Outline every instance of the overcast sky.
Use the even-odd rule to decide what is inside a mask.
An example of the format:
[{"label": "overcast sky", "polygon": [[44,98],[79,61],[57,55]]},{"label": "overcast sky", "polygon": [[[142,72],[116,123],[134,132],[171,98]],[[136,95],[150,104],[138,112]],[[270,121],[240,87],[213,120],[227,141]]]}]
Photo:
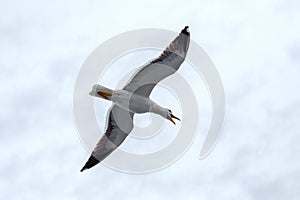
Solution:
[{"label": "overcast sky", "polygon": [[[297,0],[209,1],[190,0],[182,1],[97,1],[28,1],[13,0],[0,2],[0,142],[0,199],[166,199],[201,199],[224,200],[241,199],[248,200],[285,199],[295,200],[300,198],[300,144],[300,100],[300,78],[300,4]],[[214,62],[222,78],[226,95],[226,121],[222,137],[213,152],[205,160],[198,160],[199,151],[205,136],[199,135],[187,153],[173,165],[155,173],[139,175],[121,173],[100,165],[84,173],[78,172],[89,155],[80,141],[73,122],[72,100],[73,90],[77,75],[83,62],[96,47],[114,35],[134,29],[143,28],[160,28],[180,31],[185,25],[189,25],[192,39],[202,46]]]}]

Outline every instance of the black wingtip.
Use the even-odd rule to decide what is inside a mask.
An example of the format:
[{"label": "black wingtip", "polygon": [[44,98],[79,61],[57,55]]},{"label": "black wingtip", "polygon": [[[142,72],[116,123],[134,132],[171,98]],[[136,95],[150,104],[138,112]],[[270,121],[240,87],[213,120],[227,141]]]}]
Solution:
[{"label": "black wingtip", "polygon": [[87,168],[84,167],[79,171],[82,172]]},{"label": "black wingtip", "polygon": [[189,30],[189,26],[185,26],[185,28],[180,32],[182,33],[189,36],[190,34]]},{"label": "black wingtip", "polygon": [[100,161],[93,156],[91,155],[90,157],[83,167],[80,171],[81,172],[82,172],[87,169],[89,169],[94,166],[98,164]]}]

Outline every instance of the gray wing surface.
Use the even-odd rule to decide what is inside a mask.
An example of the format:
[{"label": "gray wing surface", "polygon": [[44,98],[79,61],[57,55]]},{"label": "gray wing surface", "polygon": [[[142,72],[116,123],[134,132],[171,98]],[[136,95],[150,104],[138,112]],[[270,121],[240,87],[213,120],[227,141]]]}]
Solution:
[{"label": "gray wing surface", "polygon": [[117,147],[121,145],[133,128],[133,117],[134,113],[132,113],[123,109],[116,105],[113,105],[110,110],[107,125],[106,131],[97,144],[88,160],[85,164],[81,171],[83,171],[92,167],[96,165],[104,159],[114,151]]},{"label": "gray wing surface", "polygon": [[146,97],[149,97],[153,89],[159,81],[160,81],[176,72],[184,61],[188,50],[190,39],[190,34],[188,30],[188,26],[186,26],[181,32],[170,44],[163,52],[159,57],[153,60],[149,63],[139,69],[123,89],[132,92],[132,93]]}]

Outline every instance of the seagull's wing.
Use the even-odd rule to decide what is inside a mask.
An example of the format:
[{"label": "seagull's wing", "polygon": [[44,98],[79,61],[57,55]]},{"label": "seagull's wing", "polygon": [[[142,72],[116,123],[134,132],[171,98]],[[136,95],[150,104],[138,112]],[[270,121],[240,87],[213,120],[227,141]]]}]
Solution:
[{"label": "seagull's wing", "polygon": [[81,170],[82,171],[86,169],[88,169],[94,166],[100,162],[104,159],[116,149],[126,138],[133,128],[133,117],[134,113],[132,113],[123,109],[116,105],[113,105],[110,110],[107,124],[107,128],[105,133],[101,138],[92,152],[92,153],[88,160],[84,166]]},{"label": "seagull's wing", "polygon": [[128,91],[148,98],[151,92],[157,83],[177,71],[184,60],[186,56],[188,50],[190,39],[190,34],[188,30],[188,26],[186,26],[176,38],[171,43],[163,52],[158,58],[153,60],[149,63],[139,69],[123,89]]}]

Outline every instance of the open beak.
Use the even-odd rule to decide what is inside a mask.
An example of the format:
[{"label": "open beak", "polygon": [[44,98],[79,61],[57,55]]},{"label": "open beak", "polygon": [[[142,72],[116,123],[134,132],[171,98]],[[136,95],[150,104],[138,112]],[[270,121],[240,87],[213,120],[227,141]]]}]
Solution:
[{"label": "open beak", "polygon": [[175,119],[181,121],[180,119],[172,114],[170,114],[170,119],[169,119],[175,126],[175,121],[172,119]]}]

